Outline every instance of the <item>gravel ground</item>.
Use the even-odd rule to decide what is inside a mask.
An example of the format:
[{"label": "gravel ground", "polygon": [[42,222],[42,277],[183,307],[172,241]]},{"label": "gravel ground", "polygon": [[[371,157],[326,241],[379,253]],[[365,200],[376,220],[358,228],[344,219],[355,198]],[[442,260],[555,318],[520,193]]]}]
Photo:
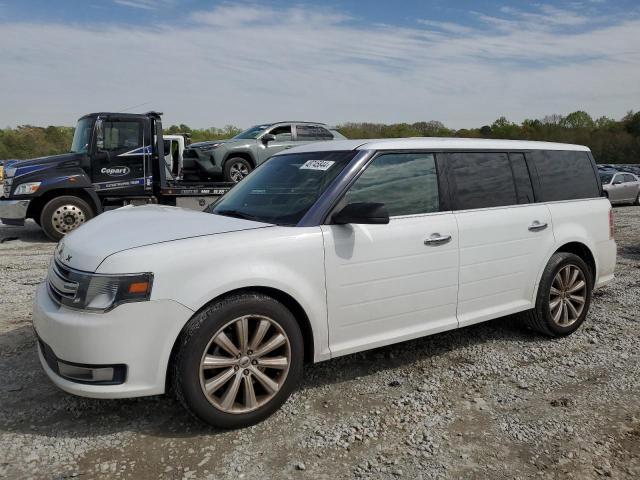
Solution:
[{"label": "gravel ground", "polygon": [[587,323],[569,339],[550,340],[524,330],[512,317],[338,359],[306,368],[304,383],[278,413],[258,426],[238,431],[215,431],[190,418],[175,401],[165,396],[112,401],[76,398],[59,390],[48,381],[38,363],[30,319],[31,304],[35,287],[43,277],[53,247],[33,223],[24,228],[0,227],[0,477],[9,478],[235,478],[493,478],[640,478],[640,355],[638,351],[640,327],[640,207],[616,208],[618,251],[617,280],[596,292]]}]

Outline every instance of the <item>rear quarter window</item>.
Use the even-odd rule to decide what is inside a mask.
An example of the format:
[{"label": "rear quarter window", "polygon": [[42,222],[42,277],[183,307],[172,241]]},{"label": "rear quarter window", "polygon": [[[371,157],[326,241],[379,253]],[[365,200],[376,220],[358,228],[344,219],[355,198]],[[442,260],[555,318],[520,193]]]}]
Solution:
[{"label": "rear quarter window", "polygon": [[597,177],[587,152],[579,151],[534,151],[528,154],[532,160],[538,175],[540,183],[542,201],[558,201],[600,197],[600,192]]}]

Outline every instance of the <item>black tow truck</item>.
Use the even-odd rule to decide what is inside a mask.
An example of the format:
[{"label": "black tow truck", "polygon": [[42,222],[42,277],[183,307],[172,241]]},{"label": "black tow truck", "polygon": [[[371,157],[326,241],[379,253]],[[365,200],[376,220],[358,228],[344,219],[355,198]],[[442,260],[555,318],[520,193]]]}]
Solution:
[{"label": "black tow truck", "polygon": [[202,210],[235,184],[207,181],[182,181],[178,162],[184,144],[167,140],[170,136],[163,137],[161,113],[151,112],[140,114],[100,112],[83,116],[78,121],[69,153],[21,161],[14,161],[5,165],[3,190],[0,199],[0,220],[6,225],[23,225],[26,218],[30,218],[39,224],[48,237],[57,240],[93,217],[107,210],[127,205],[154,204],[170,205]]}]

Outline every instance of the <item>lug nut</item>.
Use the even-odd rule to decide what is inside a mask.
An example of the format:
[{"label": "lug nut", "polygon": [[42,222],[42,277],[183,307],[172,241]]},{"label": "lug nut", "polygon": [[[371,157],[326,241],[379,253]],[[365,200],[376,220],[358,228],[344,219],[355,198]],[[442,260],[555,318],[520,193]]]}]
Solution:
[{"label": "lug nut", "polygon": [[249,355],[253,354],[253,351],[252,350],[248,350],[247,353]]},{"label": "lug nut", "polygon": [[257,360],[253,360],[252,363],[252,365],[257,365],[258,364]]},{"label": "lug nut", "polygon": [[234,366],[234,370],[237,371],[239,370],[239,366],[235,365],[237,366]]},{"label": "lug nut", "polygon": [[244,375],[248,375],[249,374],[249,370],[247,369],[246,368],[243,372]]}]

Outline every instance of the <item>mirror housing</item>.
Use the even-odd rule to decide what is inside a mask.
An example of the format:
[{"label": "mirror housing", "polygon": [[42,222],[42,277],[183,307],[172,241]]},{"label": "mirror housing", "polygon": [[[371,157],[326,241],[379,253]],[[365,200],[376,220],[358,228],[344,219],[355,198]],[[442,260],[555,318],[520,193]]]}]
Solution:
[{"label": "mirror housing", "polygon": [[264,144],[267,144],[272,141],[275,141],[276,139],[275,135],[271,134],[266,134],[262,136],[262,139],[261,139]]},{"label": "mirror housing", "polygon": [[343,208],[332,216],[332,223],[340,225],[349,224],[388,224],[390,220],[388,212],[384,203],[364,202],[355,202],[348,204]]},{"label": "mirror housing", "polygon": [[97,118],[94,125],[96,144],[96,151],[104,151],[104,138],[103,121],[101,118]]}]

